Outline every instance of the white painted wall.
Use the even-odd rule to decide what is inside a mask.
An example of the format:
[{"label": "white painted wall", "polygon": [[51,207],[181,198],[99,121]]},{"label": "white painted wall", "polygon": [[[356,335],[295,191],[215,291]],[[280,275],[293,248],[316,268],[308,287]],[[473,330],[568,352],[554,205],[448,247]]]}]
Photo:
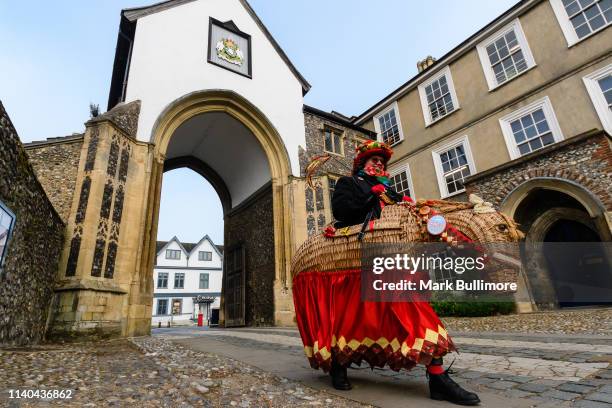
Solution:
[{"label": "white painted wall", "polygon": [[[199,295],[205,296],[209,294],[216,297],[209,309],[220,308],[220,296],[222,284],[222,258],[211,240],[206,235],[193,249],[189,254],[184,251],[178,241],[173,238],[167,245],[157,253],[157,264],[154,268],[154,300],[152,312],[152,324],[156,326],[160,321],[164,325],[171,319],[172,305],[172,299],[182,299],[182,307],[181,314],[172,316],[172,322],[186,322],[197,316],[199,305],[193,303],[193,297]],[[176,249],[181,250],[181,260],[166,260],[166,249]],[[168,299],[167,315],[157,315],[157,306],[159,299]],[[209,289],[199,289],[200,273],[207,273],[209,277]],[[158,278],[160,273],[168,273],[168,279],[167,288],[158,288]],[[198,261],[198,251],[212,251],[212,261]],[[174,288],[175,274],[184,272],[184,281],[183,288]]]},{"label": "white painted wall", "polygon": [[[213,246],[214,244],[208,239],[202,239],[195,248],[194,247],[188,260],[188,266],[193,267],[216,267],[220,268],[222,265],[222,260],[217,248]],[[198,253],[201,251],[212,252],[212,261],[200,261]]]},{"label": "white painted wall", "polygon": [[[188,255],[181,247],[177,241],[171,240],[157,255],[157,266],[187,266],[187,261]],[[181,250],[181,258],[178,260],[170,259],[166,259],[166,249],[175,250]]]},{"label": "white painted wall", "polygon": [[[283,140],[290,159],[293,174],[299,177],[298,145],[305,146],[302,87],[297,79],[238,0],[199,0],[181,5],[140,18],[137,24],[126,95],[126,102],[140,99],[142,103],[139,120],[137,139],[150,142],[154,124],[161,113],[169,104],[182,96],[199,90],[214,89],[232,90],[248,100],[264,113],[277,130]],[[241,76],[207,62],[209,15],[221,21],[232,20],[240,30],[251,35],[252,49],[252,79]]]}]

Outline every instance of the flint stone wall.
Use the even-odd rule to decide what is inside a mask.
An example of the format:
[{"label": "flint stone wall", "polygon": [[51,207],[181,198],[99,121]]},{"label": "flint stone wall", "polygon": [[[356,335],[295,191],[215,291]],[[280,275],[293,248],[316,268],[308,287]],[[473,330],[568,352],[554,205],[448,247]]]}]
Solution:
[{"label": "flint stone wall", "polygon": [[612,210],[612,152],[610,136],[603,132],[597,131],[576,136],[525,156],[493,169],[479,173],[467,179],[465,185],[468,193],[474,193],[486,200],[492,202],[498,209],[501,204],[515,188],[531,179],[540,177],[568,181],[580,185],[597,197],[608,211]]},{"label": "flint stone wall", "polygon": [[0,272],[0,344],[22,345],[36,343],[44,338],[45,328],[53,296],[53,290],[63,238],[65,226],[36,177],[34,170],[11,122],[0,101],[0,199],[16,216],[13,233],[9,240],[4,268]]},{"label": "flint stone wall", "polygon": [[44,188],[47,196],[62,219],[64,223],[67,223],[71,208],[83,140],[83,134],[54,139],[50,139],[46,142],[26,144],[25,148],[38,179]]},{"label": "flint stone wall", "polygon": [[269,326],[274,325],[274,291],[273,284],[275,277],[274,231],[272,189],[270,183],[261,189],[226,216],[225,223],[224,255],[230,252],[233,246],[242,244],[245,248],[246,275],[245,302],[245,322],[247,326]]}]

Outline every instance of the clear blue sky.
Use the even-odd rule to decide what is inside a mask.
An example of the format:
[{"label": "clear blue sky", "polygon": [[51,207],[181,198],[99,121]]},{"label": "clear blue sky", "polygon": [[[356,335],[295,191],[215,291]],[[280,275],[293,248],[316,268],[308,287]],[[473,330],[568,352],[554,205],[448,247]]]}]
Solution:
[{"label": "clear blue sky", "polygon": [[[336,110],[350,116],[362,112],[416,73],[416,61],[428,55],[440,57],[514,4],[517,0],[450,0],[428,1],[406,0],[305,0],[301,1],[251,0],[251,5],[299,70],[313,86],[305,98],[306,103],[324,110]],[[121,8],[152,4],[156,0],[75,0],[33,1],[0,1],[0,97],[24,143],[82,131],[88,116],[90,102],[98,103],[103,110],[106,106]],[[210,185],[194,173],[186,170],[178,170],[165,174],[159,232],[159,239],[168,239],[175,235],[185,241],[196,241],[207,232],[217,244],[222,242],[222,219],[220,203]]]}]

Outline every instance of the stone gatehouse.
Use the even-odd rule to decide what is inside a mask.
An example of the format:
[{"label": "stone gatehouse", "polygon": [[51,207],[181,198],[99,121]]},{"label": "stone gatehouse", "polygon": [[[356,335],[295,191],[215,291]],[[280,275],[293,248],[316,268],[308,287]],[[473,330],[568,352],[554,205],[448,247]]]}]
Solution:
[{"label": "stone gatehouse", "polygon": [[[294,325],[289,261],[297,246],[332,220],[330,200],[336,178],[350,172],[355,143],[369,137],[392,143],[395,153],[389,167],[396,190],[415,198],[464,199],[474,191],[517,219],[531,241],[585,239],[609,242],[612,223],[610,138],[612,114],[609,110],[612,32],[609,25],[578,39],[558,0],[527,0],[519,3],[446,54],[419,64],[419,73],[358,116],[350,117],[304,105],[304,96],[311,87],[245,0],[173,0],[121,11],[107,113],[88,121],[82,133],[26,145],[27,159],[12,127],[4,124],[6,163],[19,163],[25,177],[15,178],[14,165],[3,165],[0,180],[9,180],[0,200],[17,217],[1,278],[23,291],[21,302],[35,298],[40,313],[27,331],[23,323],[0,324],[1,341],[37,341],[44,334],[62,337],[137,335],[149,333],[153,293],[152,277],[163,172],[184,166],[208,179],[222,202],[224,218],[224,274],[221,304],[221,322],[226,325]],[[531,298],[521,311],[564,306],[556,300],[555,278],[541,261],[533,271],[524,271],[523,282]],[[30,270],[27,263],[12,269],[27,245],[36,245],[50,256],[36,282],[23,286],[20,279]],[[312,158],[325,154],[331,158],[313,175],[314,189],[305,182],[305,169]],[[24,211],[11,192],[20,184],[30,191]],[[498,64],[505,52],[516,54],[512,67]],[[39,244],[40,236],[52,237]]]}]

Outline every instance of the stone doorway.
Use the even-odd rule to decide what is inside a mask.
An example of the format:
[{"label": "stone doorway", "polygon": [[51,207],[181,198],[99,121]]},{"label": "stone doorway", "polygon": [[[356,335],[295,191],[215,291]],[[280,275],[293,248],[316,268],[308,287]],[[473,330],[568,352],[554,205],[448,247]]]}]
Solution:
[{"label": "stone doorway", "polygon": [[515,189],[502,204],[502,210],[511,215],[519,223],[520,227],[526,235],[523,255],[526,267],[525,272],[526,282],[531,299],[538,309],[553,309],[561,307],[576,307],[605,303],[603,296],[593,296],[589,292],[597,288],[607,288],[612,280],[610,269],[610,255],[603,242],[610,240],[610,231],[606,223],[604,208],[594,195],[580,186],[560,179],[536,179],[526,182]]},{"label": "stone doorway", "polygon": [[572,301],[572,297],[576,296],[580,299],[585,299],[589,297],[589,293],[574,293],[578,291],[584,291],[593,286],[598,287],[609,287],[611,282],[610,265],[606,258],[605,249],[601,244],[601,239],[595,231],[583,223],[574,220],[560,219],[549,228],[543,241],[553,243],[562,242],[585,243],[592,243],[588,245],[579,245],[582,250],[562,252],[551,250],[545,246],[544,253],[560,307],[577,307],[601,304],[602,302],[596,300],[586,301]]}]

